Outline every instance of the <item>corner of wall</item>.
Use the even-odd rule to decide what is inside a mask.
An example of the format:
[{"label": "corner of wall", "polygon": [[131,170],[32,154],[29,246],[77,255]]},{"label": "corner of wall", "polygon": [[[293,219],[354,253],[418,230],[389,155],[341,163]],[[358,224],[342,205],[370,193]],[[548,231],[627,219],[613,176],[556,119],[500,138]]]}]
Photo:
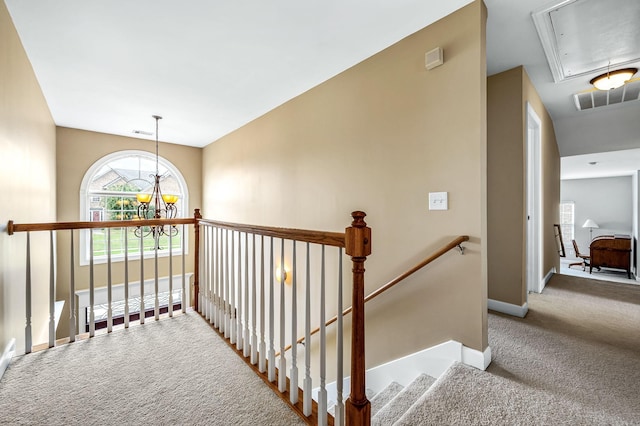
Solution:
[{"label": "corner of wall", "polygon": [[1,358],[0,356],[0,380],[1,380],[13,357],[15,353],[16,341],[15,339],[11,339],[8,343],[3,353]]}]

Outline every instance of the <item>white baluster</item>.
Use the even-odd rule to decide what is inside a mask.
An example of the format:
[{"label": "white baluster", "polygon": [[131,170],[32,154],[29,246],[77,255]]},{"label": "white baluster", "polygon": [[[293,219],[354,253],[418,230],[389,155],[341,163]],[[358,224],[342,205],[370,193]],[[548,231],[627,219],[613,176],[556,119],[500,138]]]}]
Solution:
[{"label": "white baluster", "polygon": [[207,274],[207,286],[209,293],[209,318],[210,324],[214,324],[215,320],[215,299],[214,276],[215,272],[214,265],[214,258],[215,254],[214,247],[214,227],[207,225],[208,235],[207,245],[208,247],[207,252],[207,256],[206,260],[209,270]]},{"label": "white baluster", "polygon": [[95,325],[94,302],[94,252],[93,233],[93,229],[89,229],[90,241],[90,281],[89,279],[90,310],[89,329],[90,337],[95,337]]},{"label": "white baluster", "polygon": [[245,256],[244,267],[245,265],[244,280],[244,310],[243,329],[244,333],[243,350],[243,355],[245,358],[249,356],[250,352],[249,312],[249,302],[250,298],[249,287],[249,276],[248,237],[248,233],[245,233],[245,242],[244,246],[245,248],[244,252]]},{"label": "white baluster", "polygon": [[127,328],[129,327],[129,274],[128,241],[128,229],[124,227],[124,300],[124,327]]},{"label": "white baluster", "polygon": [[144,286],[144,240],[143,229],[141,226],[140,231],[140,280],[139,291],[140,299],[139,310],[140,308],[139,317],[139,323],[144,325],[145,316],[145,312],[144,293],[145,295]]},{"label": "white baluster", "polygon": [[[204,239],[205,225],[197,224],[200,236],[199,241],[199,245],[198,249],[201,256],[203,256],[205,247],[204,243]],[[198,292],[195,296],[197,299],[198,313],[203,314],[205,310],[203,306],[203,296],[202,298],[203,290],[203,286],[199,284]],[[195,266],[198,270],[201,278],[204,274],[204,256],[199,262],[199,264]]]},{"label": "white baluster", "polygon": [[113,328],[112,293],[112,270],[111,247],[111,228],[107,228],[107,306],[107,331],[108,333],[112,332]]},{"label": "white baluster", "polygon": [[214,247],[214,287],[215,291],[214,308],[214,326],[220,330],[220,276],[221,278],[220,269],[220,260],[219,262],[220,250],[219,242],[220,234],[220,228],[214,227],[214,239],[213,243]]},{"label": "white baluster", "polygon": [[242,296],[242,265],[241,258],[242,260],[241,251],[241,234],[242,233],[238,232],[238,239],[237,262],[237,271],[236,290],[237,294],[236,303],[237,307],[236,324],[236,346],[237,350],[242,350],[243,348],[242,317],[243,314],[242,309],[243,305]]},{"label": "white baluster", "polygon": [[297,355],[297,275],[296,241],[292,241],[292,286],[291,329],[291,358],[290,381],[290,402],[295,405],[298,401],[298,378]]},{"label": "white baluster", "polygon": [[224,323],[224,308],[223,303],[224,299],[223,295],[224,295],[223,285],[224,281],[223,268],[222,232],[222,228],[218,228],[217,245],[217,260],[218,294],[218,319],[217,326],[220,331],[224,329],[223,321]]},{"label": "white baluster", "polygon": [[310,366],[311,362],[311,333],[311,291],[310,268],[310,245],[307,241],[306,246],[306,276],[305,299],[305,337],[304,341],[305,353],[305,377],[303,383],[303,412],[305,416],[310,416],[312,412],[312,383]]},{"label": "white baluster", "polygon": [[49,348],[54,347],[55,345],[55,267],[54,256],[55,252],[54,245],[54,234],[52,230],[50,230],[50,269],[49,302]]},{"label": "white baluster", "polygon": [[173,238],[171,225],[170,227],[169,238],[169,295],[168,299],[169,303],[168,310],[169,317],[173,317],[173,262],[172,257],[173,247],[172,238]]},{"label": "white baluster", "polygon": [[257,320],[256,316],[257,312],[257,288],[256,265],[256,245],[255,234],[252,234],[252,275],[251,273],[252,281],[252,297],[251,301],[252,311],[251,316],[252,324],[251,329],[252,333],[251,340],[251,362],[254,366],[258,362],[257,337]]},{"label": "white baluster", "polygon": [[213,226],[209,226],[210,232],[210,238],[209,242],[210,250],[208,258],[210,265],[209,283],[211,295],[210,305],[211,309],[211,314],[210,323],[215,326],[217,323],[217,316],[218,312],[217,303],[217,290],[216,286],[217,282],[217,275],[216,257],[217,255],[216,238],[217,229]]},{"label": "white baluster", "polygon": [[[182,226],[182,276],[181,301],[182,312],[186,314],[187,302],[188,298],[186,294],[186,269],[185,265],[186,251],[186,226],[184,223]],[[194,226],[198,226],[197,224]]]},{"label": "white baluster", "polygon": [[73,230],[70,230],[70,276],[69,311],[70,315],[69,320],[69,334],[70,342],[74,342],[77,333],[76,330],[76,321],[75,290],[75,268],[74,261],[75,257],[74,242],[74,234]]},{"label": "white baluster", "polygon": [[261,277],[260,282],[260,333],[259,360],[259,371],[263,374],[266,370],[266,354],[265,331],[265,285],[264,262],[265,262],[264,255],[264,236],[261,235],[261,269],[260,273]]},{"label": "white baluster", "polygon": [[321,425],[327,425],[327,402],[326,379],[326,330],[325,307],[326,303],[325,296],[325,245],[322,245],[321,260],[321,274],[320,297],[320,388],[318,396],[318,423]]},{"label": "white baluster", "polygon": [[202,268],[201,285],[200,285],[203,295],[202,304],[202,308],[203,315],[207,320],[210,319],[210,315],[209,302],[210,298],[208,276],[209,278],[209,264],[208,260],[209,256],[209,246],[208,242],[209,236],[209,227],[205,224],[202,228],[203,247],[201,260]]},{"label": "white baluster", "polygon": [[[158,253],[160,236],[159,233],[155,235],[154,242],[154,271],[155,275],[154,282],[154,318],[156,321],[159,320],[159,299],[158,295],[159,289],[159,271],[158,273],[159,265],[158,263],[159,261]],[[156,227],[156,230],[163,229],[160,227]]]},{"label": "white baluster", "polygon": [[217,233],[218,229],[216,227],[212,227],[212,240],[211,244],[212,248],[212,263],[213,267],[212,282],[213,295],[212,298],[213,306],[213,310],[212,314],[214,327],[218,327],[218,291],[217,287],[218,281],[218,272],[217,257],[218,253],[217,246]]},{"label": "white baluster", "polygon": [[280,277],[279,275],[280,286],[280,356],[278,380],[278,387],[280,392],[286,392],[286,372],[285,343],[285,277],[284,252],[284,239],[281,239],[280,260]]},{"label": "white baluster", "polygon": [[275,361],[274,338],[275,331],[274,318],[274,268],[273,237],[270,237],[270,268],[269,273],[270,277],[269,296],[269,334],[270,332],[269,341],[268,364],[268,380],[272,383],[275,379]]},{"label": "white baluster", "polygon": [[26,314],[25,337],[25,353],[31,353],[32,349],[32,302],[32,298],[31,263],[30,232],[27,232],[26,241],[26,271],[25,294],[26,305],[25,308]]},{"label": "white baluster", "polygon": [[342,313],[343,311],[343,289],[342,248],[339,248],[338,255],[338,277],[337,326],[336,337],[337,359],[337,377],[336,381],[337,389],[337,400],[335,408],[334,423],[337,426],[343,425],[345,421],[344,415],[343,388],[344,375],[343,372],[343,317]]},{"label": "white baluster", "polygon": [[236,306],[235,295],[236,291],[235,270],[235,231],[231,231],[231,247],[229,255],[231,260],[230,267],[230,317],[229,321],[230,333],[230,343],[235,345],[236,341]]},{"label": "white baluster", "polygon": [[230,321],[230,314],[229,295],[230,289],[229,266],[229,231],[227,228],[225,231],[225,238],[224,251],[225,259],[224,264],[225,286],[225,296],[224,303],[225,307],[224,330],[224,337],[229,339]]}]

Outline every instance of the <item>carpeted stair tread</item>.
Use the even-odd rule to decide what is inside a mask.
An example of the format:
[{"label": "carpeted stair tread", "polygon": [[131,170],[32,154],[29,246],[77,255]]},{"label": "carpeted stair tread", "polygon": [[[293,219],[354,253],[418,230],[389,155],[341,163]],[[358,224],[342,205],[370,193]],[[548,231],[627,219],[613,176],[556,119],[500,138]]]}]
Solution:
[{"label": "carpeted stair tread", "polygon": [[380,426],[391,425],[401,417],[430,387],[435,381],[435,379],[425,374],[421,374],[412,382],[401,391],[390,401],[373,416],[371,424],[375,426]]},{"label": "carpeted stair tread", "polygon": [[373,416],[402,390],[403,386],[398,383],[393,381],[386,387],[373,397],[370,402],[371,404],[371,416]]},{"label": "carpeted stair tread", "polygon": [[630,424],[620,419],[614,419],[608,415],[572,401],[560,399],[553,395],[537,389],[527,387],[515,381],[473,368],[460,363],[456,363],[444,373],[394,425],[400,426],[429,425],[459,425],[463,424],[486,425],[567,425]]}]

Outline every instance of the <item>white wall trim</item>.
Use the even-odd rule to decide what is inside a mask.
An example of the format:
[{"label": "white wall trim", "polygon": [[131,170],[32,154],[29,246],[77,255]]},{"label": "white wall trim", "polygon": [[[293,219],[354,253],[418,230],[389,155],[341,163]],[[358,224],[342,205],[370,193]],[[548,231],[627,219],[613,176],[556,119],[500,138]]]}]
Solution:
[{"label": "white wall trim", "polygon": [[528,311],[528,305],[526,302],[521,306],[516,305],[492,299],[488,299],[488,309],[499,312],[518,317],[523,318],[525,317]]},{"label": "white wall trim", "polygon": [[[451,340],[440,344],[394,360],[370,369],[366,371],[366,388],[377,393],[394,380],[405,387],[421,374],[426,374],[437,379],[452,365],[456,362],[461,362],[472,367],[485,371],[491,361],[491,348],[487,347],[483,352],[465,346],[459,342]],[[337,400],[336,382],[332,382],[326,386],[328,400],[333,402]],[[348,396],[350,391],[350,376],[343,380],[343,396]],[[317,400],[318,388],[312,391],[313,398]]]},{"label": "white wall trim", "polygon": [[15,353],[16,340],[13,337],[8,343],[6,347],[0,360],[0,381],[4,373],[8,367]]},{"label": "white wall trim", "polygon": [[543,290],[549,282],[553,276],[553,275],[557,273],[556,267],[554,265],[545,276],[542,283],[541,290]]},{"label": "white wall trim", "polygon": [[483,351],[481,351],[464,346],[462,346],[462,362],[467,365],[471,366],[484,371],[488,367],[491,362],[491,349],[489,346]]}]

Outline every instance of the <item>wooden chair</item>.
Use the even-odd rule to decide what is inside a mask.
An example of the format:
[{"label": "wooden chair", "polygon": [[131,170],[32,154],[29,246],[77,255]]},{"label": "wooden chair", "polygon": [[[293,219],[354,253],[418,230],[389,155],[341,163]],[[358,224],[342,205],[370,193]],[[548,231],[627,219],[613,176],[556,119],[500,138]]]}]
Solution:
[{"label": "wooden chair", "polygon": [[589,265],[590,260],[590,256],[588,255],[581,254],[574,238],[572,241],[576,257],[580,258],[582,262],[578,262],[569,264],[569,268],[572,266],[581,266],[583,267],[583,271],[586,271],[586,267],[590,266]]}]

